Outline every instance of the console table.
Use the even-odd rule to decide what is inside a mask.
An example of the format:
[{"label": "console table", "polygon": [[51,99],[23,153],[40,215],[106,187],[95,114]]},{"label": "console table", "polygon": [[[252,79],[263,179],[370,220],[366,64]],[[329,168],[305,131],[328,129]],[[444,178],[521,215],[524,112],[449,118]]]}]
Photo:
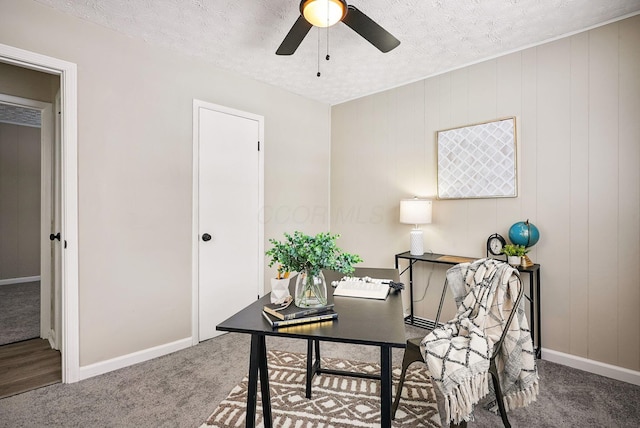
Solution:
[{"label": "console table", "polygon": [[[395,255],[395,265],[396,269],[400,269],[400,260],[408,260],[408,266],[400,272],[400,276],[408,270],[409,272],[409,283],[408,288],[410,295],[410,313],[405,319],[405,323],[424,328],[433,329],[436,322],[423,318],[414,315],[413,287],[413,265],[418,262],[422,262],[446,265],[450,265],[477,260],[477,258],[465,257],[432,253],[427,253],[419,256],[411,255],[409,251]],[[525,292],[525,297],[529,300],[530,310],[530,322],[531,334],[534,341],[534,349],[538,360],[541,356],[541,339],[540,316],[540,264],[535,264],[528,267],[517,266],[518,271],[529,274],[529,291],[528,296]],[[443,289],[436,319],[438,321],[446,292],[446,289]]]}]

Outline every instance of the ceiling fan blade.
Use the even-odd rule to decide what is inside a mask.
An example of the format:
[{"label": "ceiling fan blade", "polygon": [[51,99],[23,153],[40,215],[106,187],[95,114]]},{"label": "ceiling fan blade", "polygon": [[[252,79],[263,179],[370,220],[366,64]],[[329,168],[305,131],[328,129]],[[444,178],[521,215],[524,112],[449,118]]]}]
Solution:
[{"label": "ceiling fan blade", "polygon": [[311,28],[313,26],[301,15],[300,15],[288,33],[276,52],[277,55],[292,55],[296,50]]},{"label": "ceiling fan blade", "polygon": [[342,21],[353,30],[372,44],[381,51],[385,53],[390,51],[395,48],[400,44],[400,41],[374,21],[358,9],[351,5],[348,5],[348,12]]}]

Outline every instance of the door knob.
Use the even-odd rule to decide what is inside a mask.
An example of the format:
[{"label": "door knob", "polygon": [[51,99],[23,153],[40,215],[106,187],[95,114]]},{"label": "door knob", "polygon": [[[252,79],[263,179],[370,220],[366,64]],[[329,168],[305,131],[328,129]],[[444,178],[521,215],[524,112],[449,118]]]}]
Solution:
[{"label": "door knob", "polygon": [[207,233],[204,233],[202,236],[202,240],[206,242],[212,239],[211,235]]},{"label": "door knob", "polygon": [[56,235],[52,234],[49,235],[49,238],[52,242],[55,238],[56,239],[59,241],[61,240],[61,235],[59,231]]}]

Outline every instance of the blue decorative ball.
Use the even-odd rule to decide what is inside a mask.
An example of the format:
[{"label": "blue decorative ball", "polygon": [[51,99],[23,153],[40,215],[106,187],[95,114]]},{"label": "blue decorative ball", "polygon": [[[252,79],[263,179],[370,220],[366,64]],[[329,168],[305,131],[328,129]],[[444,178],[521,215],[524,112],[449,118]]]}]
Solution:
[{"label": "blue decorative ball", "polygon": [[528,221],[520,222],[513,224],[509,230],[509,240],[514,244],[518,245],[522,245],[526,247],[530,247],[534,245],[538,242],[540,236],[537,227]]}]

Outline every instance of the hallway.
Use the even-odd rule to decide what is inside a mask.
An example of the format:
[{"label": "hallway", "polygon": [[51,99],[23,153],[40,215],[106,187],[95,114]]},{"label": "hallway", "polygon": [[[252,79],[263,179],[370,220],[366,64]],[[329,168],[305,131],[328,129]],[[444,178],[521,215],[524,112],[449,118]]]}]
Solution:
[{"label": "hallway", "polygon": [[6,345],[0,347],[0,399],[23,392],[60,382],[62,378],[61,369],[61,355],[59,351],[51,349],[47,340],[37,338]]}]

